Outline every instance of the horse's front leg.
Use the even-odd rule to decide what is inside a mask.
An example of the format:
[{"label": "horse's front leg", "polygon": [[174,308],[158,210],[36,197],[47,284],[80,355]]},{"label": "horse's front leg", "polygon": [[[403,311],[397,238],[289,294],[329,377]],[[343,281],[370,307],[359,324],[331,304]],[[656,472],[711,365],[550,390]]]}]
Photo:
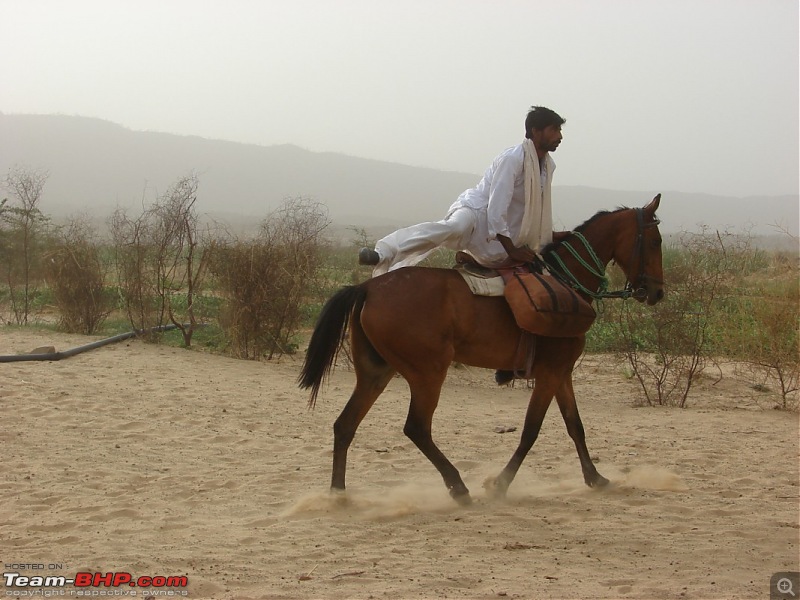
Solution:
[{"label": "horse's front leg", "polygon": [[556,393],[556,398],[569,434],[575,444],[586,484],[591,487],[603,487],[609,483],[608,479],[599,474],[591,459],[585,441],[585,432],[579,414],[574,393],[571,375],[564,380]]},{"label": "horse's front leg", "polygon": [[431,433],[431,418],[433,405],[417,402],[415,396],[412,395],[412,402],[404,429],[404,433],[422,452],[439,471],[452,498],[462,505],[467,505],[471,503],[471,498],[468,489],[465,485],[456,467],[450,462],[433,441]]},{"label": "horse's front leg", "polygon": [[483,485],[491,495],[498,497],[504,497],[520,466],[534,444],[538,436],[545,416],[553,397],[555,390],[558,386],[558,381],[553,375],[544,375],[537,377],[527,411],[519,445],[506,466],[497,477],[488,479]]},{"label": "horse's front leg", "polygon": [[441,475],[452,498],[462,505],[467,505],[471,503],[471,497],[457,469],[446,457],[432,439],[432,417],[438,404],[440,392],[446,373],[446,366],[441,372],[427,378],[406,376],[411,390],[411,401],[407,418],[404,429],[405,434],[433,464]]}]

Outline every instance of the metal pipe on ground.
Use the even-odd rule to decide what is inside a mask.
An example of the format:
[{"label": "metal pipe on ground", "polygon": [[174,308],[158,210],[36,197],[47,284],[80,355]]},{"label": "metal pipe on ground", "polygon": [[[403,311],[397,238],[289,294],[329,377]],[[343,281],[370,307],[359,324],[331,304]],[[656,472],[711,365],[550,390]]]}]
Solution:
[{"label": "metal pipe on ground", "polygon": [[149,333],[163,332],[172,330],[177,328],[175,324],[166,325],[132,331],[120,334],[84,345],[63,351],[57,352],[49,352],[30,354],[6,355],[0,355],[0,363],[32,361],[56,361],[71,357],[81,353],[114,343]]}]

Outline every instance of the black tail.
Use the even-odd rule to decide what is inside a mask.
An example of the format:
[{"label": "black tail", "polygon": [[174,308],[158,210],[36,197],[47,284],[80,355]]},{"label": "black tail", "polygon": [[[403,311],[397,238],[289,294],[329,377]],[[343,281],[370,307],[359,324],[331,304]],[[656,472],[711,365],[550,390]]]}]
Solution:
[{"label": "black tail", "polygon": [[312,335],[298,382],[299,386],[303,389],[311,388],[309,406],[313,407],[322,384],[327,378],[332,369],[339,350],[345,338],[351,316],[356,308],[360,311],[361,306],[366,298],[366,289],[362,286],[347,286],[339,291],[327,301],[319,317]]}]

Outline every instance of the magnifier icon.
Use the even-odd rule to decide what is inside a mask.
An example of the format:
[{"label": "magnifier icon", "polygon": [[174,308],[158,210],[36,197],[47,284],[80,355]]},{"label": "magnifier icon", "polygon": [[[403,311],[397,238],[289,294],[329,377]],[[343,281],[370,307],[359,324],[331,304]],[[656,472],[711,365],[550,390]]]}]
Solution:
[{"label": "magnifier icon", "polygon": [[793,585],[792,581],[788,578],[783,577],[777,581],[776,588],[780,594],[788,594],[793,597],[796,597],[796,595],[793,591]]}]

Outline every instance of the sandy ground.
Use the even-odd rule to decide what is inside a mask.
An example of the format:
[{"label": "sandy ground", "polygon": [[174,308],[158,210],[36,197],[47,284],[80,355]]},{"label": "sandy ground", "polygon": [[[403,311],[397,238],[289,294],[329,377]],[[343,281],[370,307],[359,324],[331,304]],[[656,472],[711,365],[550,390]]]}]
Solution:
[{"label": "sandy ground", "polygon": [[[461,471],[476,502],[464,509],[450,499],[436,471],[401,433],[408,399],[404,380],[395,379],[362,425],[350,453],[347,503],[328,494],[333,422],[353,388],[354,374],[339,368],[313,412],[306,407],[307,395],[295,387],[300,358],[258,364],[131,340],[62,361],[0,364],[0,450],[0,553],[6,573],[11,568],[25,575],[70,576],[78,572],[128,572],[134,576],[187,575],[189,598],[766,598],[771,573],[798,567],[798,414],[776,411],[744,383],[731,380],[700,385],[688,409],[634,408],[640,390],[609,357],[585,357],[576,374],[576,388],[591,454],[612,485],[601,492],[584,487],[576,454],[556,408],[552,406],[538,441],[503,502],[486,497],[483,480],[498,473],[512,453],[520,433],[494,433],[496,426],[521,426],[528,395],[524,386],[496,389],[489,371],[452,368],[434,423],[435,440]],[[49,344],[61,350],[86,343],[86,337],[0,328],[0,354],[12,354]],[[122,586],[98,591],[141,595],[148,589]],[[24,597],[25,590],[2,589],[4,596]]]}]

